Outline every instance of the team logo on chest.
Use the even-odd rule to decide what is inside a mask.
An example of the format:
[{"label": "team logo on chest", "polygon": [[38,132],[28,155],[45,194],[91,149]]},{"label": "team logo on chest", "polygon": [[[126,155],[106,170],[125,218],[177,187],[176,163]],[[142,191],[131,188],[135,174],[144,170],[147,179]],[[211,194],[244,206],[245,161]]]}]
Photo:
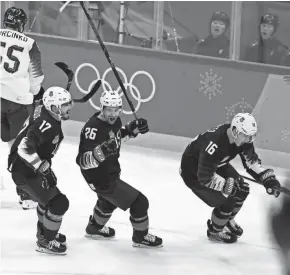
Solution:
[{"label": "team logo on chest", "polygon": [[57,135],[52,142],[53,144],[57,144],[59,141],[59,135]]}]

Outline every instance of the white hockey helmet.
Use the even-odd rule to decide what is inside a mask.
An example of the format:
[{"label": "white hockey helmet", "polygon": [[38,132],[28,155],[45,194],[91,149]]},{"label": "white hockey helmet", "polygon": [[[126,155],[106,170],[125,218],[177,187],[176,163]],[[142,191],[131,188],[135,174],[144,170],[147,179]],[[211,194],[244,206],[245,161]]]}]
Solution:
[{"label": "white hockey helmet", "polygon": [[61,107],[62,105],[67,103],[72,102],[72,98],[70,93],[65,89],[61,87],[53,86],[55,87],[51,87],[46,90],[43,95],[43,103],[45,107],[48,111],[52,112],[51,106],[56,106],[60,111],[61,113]]},{"label": "white hockey helmet", "polygon": [[242,133],[247,136],[250,136],[255,137],[256,134],[258,129],[257,128],[257,123],[254,117],[249,113],[237,113],[232,120],[231,125],[231,129],[233,133],[234,127],[238,133]]},{"label": "white hockey helmet", "polygon": [[103,108],[104,107],[122,107],[122,99],[118,92],[114,91],[105,91],[101,94],[100,101],[100,106],[102,110]]}]

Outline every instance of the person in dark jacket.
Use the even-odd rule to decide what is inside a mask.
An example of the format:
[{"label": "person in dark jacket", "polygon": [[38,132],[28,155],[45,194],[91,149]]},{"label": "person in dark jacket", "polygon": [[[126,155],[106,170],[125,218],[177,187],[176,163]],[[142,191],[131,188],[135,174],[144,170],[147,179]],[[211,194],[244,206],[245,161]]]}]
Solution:
[{"label": "person in dark jacket", "polygon": [[251,43],[251,45],[247,48],[244,60],[247,61],[277,65],[285,65],[285,59],[288,54],[288,47],[278,40],[274,35],[279,25],[279,20],[277,15],[267,13],[267,14],[263,15],[259,26],[260,34],[260,38]]},{"label": "person in dark jacket", "polygon": [[210,34],[205,38],[200,40],[197,44],[195,52],[197,54],[215,57],[225,58],[229,58],[229,47],[230,43],[228,38],[225,35],[229,27],[230,23],[230,18],[226,13],[222,12],[214,12],[211,18],[209,26]]}]

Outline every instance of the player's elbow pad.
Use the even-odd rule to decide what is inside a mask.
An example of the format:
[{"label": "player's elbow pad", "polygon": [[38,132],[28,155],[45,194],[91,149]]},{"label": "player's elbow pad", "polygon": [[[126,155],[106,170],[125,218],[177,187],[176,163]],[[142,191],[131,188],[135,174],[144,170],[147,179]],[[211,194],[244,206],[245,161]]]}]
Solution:
[{"label": "player's elbow pad", "polygon": [[86,170],[96,168],[100,165],[94,157],[92,151],[90,151],[82,154],[79,159],[79,167],[80,165],[81,169]]},{"label": "player's elbow pad", "polygon": [[37,95],[39,93],[41,86],[41,84],[35,86],[31,86],[30,89],[30,93],[34,94],[32,95]]},{"label": "player's elbow pad", "polygon": [[214,190],[219,191],[223,190],[223,188],[225,184],[226,180],[222,177],[219,175],[215,173],[211,180],[203,185],[209,188]]}]

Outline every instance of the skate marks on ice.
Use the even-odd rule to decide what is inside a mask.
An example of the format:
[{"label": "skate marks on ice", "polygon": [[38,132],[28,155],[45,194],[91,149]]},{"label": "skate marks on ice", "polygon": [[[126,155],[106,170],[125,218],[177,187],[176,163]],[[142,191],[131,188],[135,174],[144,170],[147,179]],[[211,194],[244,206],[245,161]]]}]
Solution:
[{"label": "skate marks on ice", "polygon": [[[266,211],[262,202],[267,196],[260,187],[254,187],[250,196],[239,216],[239,222],[244,226],[245,232],[239,243],[230,245],[213,243],[209,242],[206,237],[206,219],[210,216],[211,210],[196,199],[183,184],[178,174],[179,157],[174,154],[158,152],[154,150],[135,148],[123,150],[121,161],[123,168],[122,175],[127,181],[147,195],[150,202],[149,215],[153,233],[163,238],[165,247],[154,250],[133,248],[131,238],[132,230],[129,221],[129,213],[116,210],[108,225],[116,229],[116,239],[108,241],[94,241],[84,237],[86,225],[95,203],[96,196],[83,181],[76,168],[70,161],[75,157],[77,149],[75,145],[64,143],[61,147],[53,166],[58,177],[59,187],[70,198],[70,208],[64,217],[61,232],[66,234],[68,239],[68,254],[62,257],[50,255],[40,254],[35,251],[36,241],[36,223],[37,219],[35,210],[23,211],[19,206],[19,211],[10,211],[9,204],[17,203],[17,197],[12,184],[7,185],[4,197],[7,208],[0,209],[1,219],[6,222],[1,226],[1,260],[2,275],[38,274],[43,275],[146,275],[150,274],[157,275],[187,275],[191,274],[208,275],[280,275],[279,264],[277,260],[277,251],[273,250],[272,245],[267,239],[268,234],[264,226],[265,220],[258,215]],[[63,172],[63,166],[70,174]],[[173,204],[178,201],[178,205]]]},{"label": "skate marks on ice", "polygon": [[[38,274],[43,275],[68,275],[72,274],[93,275],[122,275],[175,274],[190,275],[194,274],[209,275],[241,275],[280,274],[274,261],[275,251],[259,247],[237,244],[228,245],[224,244],[211,243],[205,238],[205,225],[196,225],[189,231],[185,223],[180,224],[180,229],[158,229],[162,222],[151,231],[163,237],[165,246],[160,249],[152,250],[133,248],[131,244],[131,229],[130,223],[119,222],[118,220],[124,221],[124,213],[120,211],[114,213],[114,217],[109,225],[116,229],[116,239],[108,241],[98,241],[90,240],[84,237],[84,230],[89,218],[79,214],[79,210],[74,206],[65,218],[60,232],[67,233],[68,241],[68,254],[62,257],[35,253],[35,232],[36,216],[34,211],[17,211],[1,210],[1,215],[5,220],[7,225],[2,232],[2,275]],[[89,210],[86,205],[80,205],[85,213]],[[21,232],[17,231],[21,228]]]}]

